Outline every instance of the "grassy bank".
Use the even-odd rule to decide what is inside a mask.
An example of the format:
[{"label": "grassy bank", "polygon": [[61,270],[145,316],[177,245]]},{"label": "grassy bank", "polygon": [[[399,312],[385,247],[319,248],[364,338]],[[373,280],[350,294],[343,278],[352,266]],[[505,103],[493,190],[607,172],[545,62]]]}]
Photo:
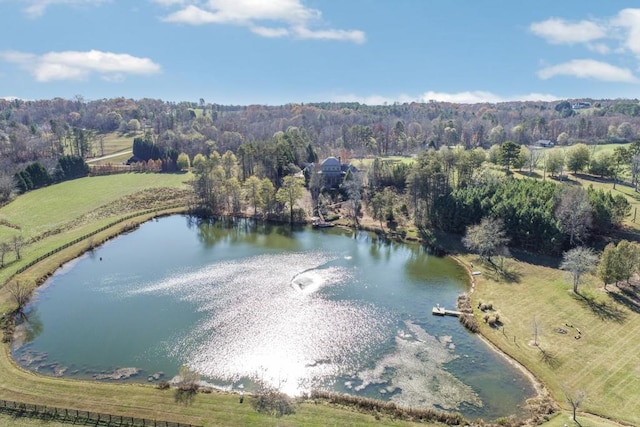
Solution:
[{"label": "grassy bank", "polygon": [[[482,275],[476,279],[475,291],[472,296],[475,307],[480,302],[491,302],[495,312],[500,313],[500,324],[494,328],[484,323],[482,311],[476,311],[482,334],[500,349],[521,363],[542,381],[564,410],[571,409],[565,395],[575,396],[582,391],[586,397],[578,410],[632,425],[640,425],[640,340],[640,317],[637,306],[630,301],[624,302],[618,289],[610,285],[607,293],[592,276],[580,289],[580,295],[573,294],[569,278],[561,271],[553,267],[554,261],[539,258],[533,263],[522,260],[510,260],[506,263],[511,275],[510,281],[500,277],[487,268],[480,268]],[[463,255],[462,259],[468,264],[473,263],[478,270],[478,261],[474,256]],[[546,260],[548,265],[541,265]]]}]

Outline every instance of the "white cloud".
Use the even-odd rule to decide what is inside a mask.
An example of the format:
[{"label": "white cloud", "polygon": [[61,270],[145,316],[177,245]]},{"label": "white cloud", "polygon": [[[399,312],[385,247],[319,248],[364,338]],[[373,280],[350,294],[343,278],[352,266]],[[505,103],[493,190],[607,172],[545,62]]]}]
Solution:
[{"label": "white cloud", "polygon": [[272,38],[285,37],[290,35],[290,31],[285,28],[272,28],[259,26],[251,27],[251,31],[258,35],[263,37]]},{"label": "white cloud", "polygon": [[592,59],[575,59],[556,65],[546,67],[538,71],[538,75],[542,80],[561,75],[593,79],[610,82],[639,83],[640,79],[628,68],[630,63],[636,62],[640,70],[640,8],[627,8],[619,11],[616,16],[586,20],[575,23],[569,22],[559,18],[551,18],[544,21],[533,23],[529,27],[531,32],[554,44],[581,44],[591,51],[603,55],[609,55],[608,61],[604,62]]},{"label": "white cloud", "polygon": [[623,46],[631,52],[639,57],[640,57],[640,9],[625,9],[620,11],[617,17],[612,22],[612,24],[621,28],[623,32]]},{"label": "white cloud", "polygon": [[83,52],[76,51],[50,52],[39,56],[34,54],[14,51],[0,52],[0,58],[8,62],[17,64],[34,76],[37,81],[44,82],[59,80],[83,80],[88,78],[93,74],[97,74],[104,79],[111,81],[121,81],[126,74],[147,75],[160,72],[160,66],[149,59],[132,56],[128,54],[121,54],[92,50]]},{"label": "white cloud", "polygon": [[587,47],[591,50],[598,53],[604,55],[608,54],[612,52],[612,49],[607,45],[603,43],[594,43],[592,44],[588,44]]},{"label": "white cloud", "polygon": [[559,18],[551,18],[541,22],[532,23],[529,28],[533,33],[544,38],[551,43],[558,44],[565,44],[584,43],[603,38],[607,35],[604,28],[595,22],[583,20],[577,23],[571,23]]},{"label": "white cloud", "polygon": [[217,24],[232,24],[246,27],[256,34],[265,37],[295,37],[301,39],[313,39],[347,41],[357,43],[363,43],[366,37],[363,31],[326,28],[322,28],[322,13],[318,10],[304,6],[300,0],[200,0],[153,0],[158,4],[171,8],[176,6],[180,8],[164,17],[162,21],[192,25]]},{"label": "white cloud", "polygon": [[27,0],[23,1],[28,5],[24,8],[24,12],[28,15],[32,17],[38,17],[44,14],[45,11],[49,6],[58,4],[61,5],[82,6],[85,5],[96,5],[104,2],[109,0]]},{"label": "white cloud", "polygon": [[577,60],[573,60],[560,64],[544,68],[538,71],[538,76],[545,80],[553,77],[562,75],[583,78],[588,78],[611,82],[617,82],[636,83],[640,80],[627,68],[623,68],[612,65],[608,63],[589,59],[581,59]]},{"label": "white cloud", "polygon": [[364,43],[366,39],[365,33],[359,30],[336,30],[332,29],[328,30],[311,30],[303,26],[297,26],[293,29],[296,36],[303,39],[310,39],[348,41],[360,44]]},{"label": "white cloud", "polygon": [[467,91],[454,93],[427,91],[420,95],[416,96],[411,96],[404,94],[399,95],[395,97],[388,97],[377,95],[364,96],[364,97],[351,94],[345,95],[339,95],[331,97],[334,102],[357,102],[368,105],[380,105],[398,103],[405,103],[418,102],[425,103],[430,101],[447,102],[461,104],[494,103],[517,101],[543,101],[547,102],[557,100],[561,98],[555,95],[534,93],[510,96],[502,96],[486,91]]}]

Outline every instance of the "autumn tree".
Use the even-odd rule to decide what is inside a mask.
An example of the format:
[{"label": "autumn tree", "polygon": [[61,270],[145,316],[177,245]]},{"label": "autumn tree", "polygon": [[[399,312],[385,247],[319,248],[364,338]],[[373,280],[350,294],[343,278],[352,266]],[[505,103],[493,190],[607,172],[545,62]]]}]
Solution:
[{"label": "autumn tree", "polygon": [[276,199],[275,195],[276,191],[274,186],[272,182],[267,178],[263,178],[261,181],[260,193],[260,197],[262,201],[264,208],[265,213],[268,217],[273,211]]},{"label": "autumn tree", "polygon": [[600,257],[600,260],[597,269],[597,276],[602,280],[605,291],[607,287],[607,284],[615,282],[616,284],[620,279],[619,274],[619,270],[617,265],[618,259],[616,247],[615,243],[609,243],[604,249]]},{"label": "autumn tree", "polygon": [[560,269],[567,271],[571,274],[573,285],[573,292],[579,295],[578,288],[584,275],[595,271],[598,258],[591,248],[579,246],[564,253],[562,261],[560,265]]},{"label": "autumn tree", "polygon": [[278,202],[288,205],[290,212],[290,223],[293,223],[294,217],[294,210],[295,204],[302,196],[304,192],[304,184],[302,179],[298,177],[289,175],[289,176],[284,177],[282,185],[275,195]]},{"label": "autumn tree", "polygon": [[262,184],[260,179],[254,175],[252,175],[243,183],[243,187],[244,195],[249,204],[253,207],[254,213],[253,215],[256,216],[258,207],[261,207],[263,202],[262,200],[261,187]]},{"label": "autumn tree", "polygon": [[631,277],[639,271],[640,255],[640,247],[637,243],[623,240],[616,245],[616,260],[615,264],[616,270],[616,278],[619,280],[624,280],[628,283]]},{"label": "autumn tree", "polygon": [[350,217],[357,225],[357,216],[360,209],[362,198],[362,188],[363,186],[361,173],[357,172],[350,172],[345,179],[342,185],[342,187],[346,194],[347,198],[346,202],[347,216]]},{"label": "autumn tree", "polygon": [[187,171],[190,167],[190,160],[188,154],[187,154],[183,152],[179,154],[177,161],[177,166],[178,170],[183,171]]}]

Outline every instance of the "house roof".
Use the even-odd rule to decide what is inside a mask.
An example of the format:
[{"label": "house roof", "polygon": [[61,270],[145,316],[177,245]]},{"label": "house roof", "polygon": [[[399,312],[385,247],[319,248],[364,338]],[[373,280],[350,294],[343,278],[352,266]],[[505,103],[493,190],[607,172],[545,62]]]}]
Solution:
[{"label": "house roof", "polygon": [[340,166],[341,162],[335,157],[328,157],[328,158],[324,160],[321,164],[323,167],[326,166]]}]

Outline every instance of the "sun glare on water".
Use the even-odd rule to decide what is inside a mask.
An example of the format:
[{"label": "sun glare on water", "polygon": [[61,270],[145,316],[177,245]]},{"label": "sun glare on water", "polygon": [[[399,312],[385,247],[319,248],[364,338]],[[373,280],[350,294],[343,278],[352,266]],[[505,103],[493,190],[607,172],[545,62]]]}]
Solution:
[{"label": "sun glare on water", "polygon": [[208,266],[198,271],[176,275],[159,283],[149,284],[131,293],[169,294],[195,304],[196,309],[207,314],[188,336],[180,338],[169,351],[175,356],[183,357],[190,367],[214,382],[220,381],[229,386],[239,385],[246,379],[276,388],[291,395],[296,395],[324,384],[328,378],[334,378],[359,369],[363,350],[380,345],[387,337],[385,331],[390,325],[391,317],[372,305],[324,298],[319,290],[329,287],[339,286],[348,280],[354,280],[348,267],[331,265],[337,257],[324,253],[265,255]]}]

